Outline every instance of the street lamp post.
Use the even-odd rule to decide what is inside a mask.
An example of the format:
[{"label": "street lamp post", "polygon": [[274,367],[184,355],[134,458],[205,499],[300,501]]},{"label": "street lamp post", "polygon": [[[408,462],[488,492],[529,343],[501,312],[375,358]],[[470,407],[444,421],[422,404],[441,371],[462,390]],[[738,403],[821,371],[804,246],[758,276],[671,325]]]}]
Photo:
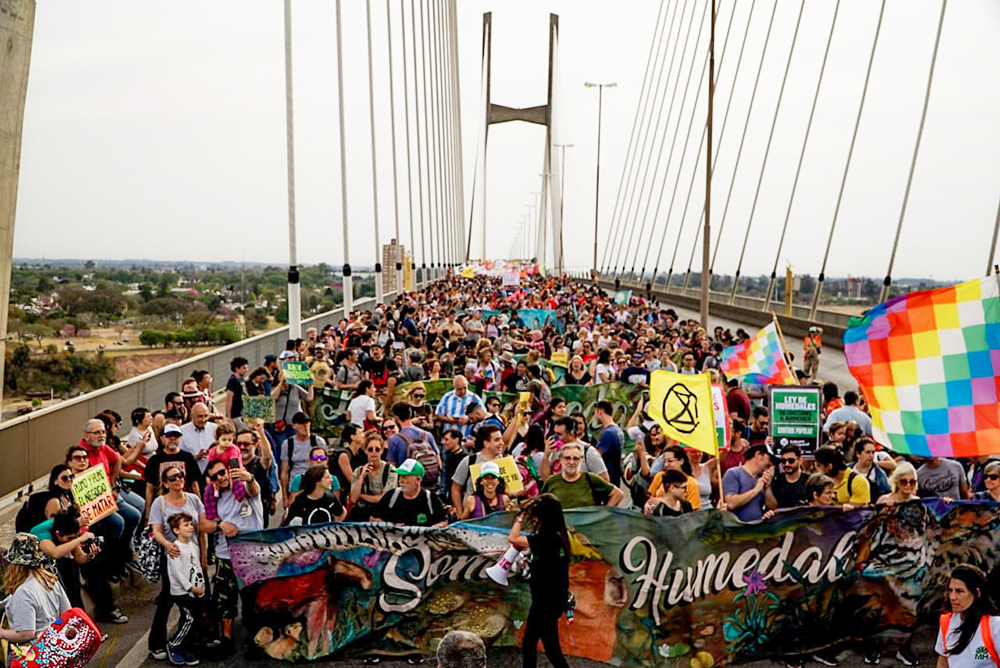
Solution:
[{"label": "street lamp post", "polygon": [[585,82],[584,85],[589,88],[598,87],[599,91],[599,110],[598,117],[596,173],[595,192],[595,227],[593,253],[593,263],[592,272],[595,279],[597,275],[597,254],[598,244],[599,198],[600,166],[601,132],[602,109],[603,95],[603,88],[607,87],[611,88],[617,85],[615,82],[605,83],[597,83]]},{"label": "street lamp post", "polygon": [[564,266],[563,234],[564,222],[565,181],[566,162],[565,164],[565,149],[574,147],[574,144],[555,144],[554,146],[561,149],[560,168],[561,176],[560,191],[559,237],[559,255],[558,259],[559,275],[563,276]]}]

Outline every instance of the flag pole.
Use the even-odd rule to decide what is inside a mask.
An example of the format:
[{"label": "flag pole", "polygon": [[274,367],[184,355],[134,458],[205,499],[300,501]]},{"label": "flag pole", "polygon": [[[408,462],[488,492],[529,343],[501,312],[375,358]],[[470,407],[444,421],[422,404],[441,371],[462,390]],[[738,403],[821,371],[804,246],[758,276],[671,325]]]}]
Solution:
[{"label": "flag pole", "polygon": [[775,325],[785,358],[786,362],[793,373],[794,373],[795,368],[793,364],[784,339],[780,325],[775,313],[772,310],[772,318]]}]

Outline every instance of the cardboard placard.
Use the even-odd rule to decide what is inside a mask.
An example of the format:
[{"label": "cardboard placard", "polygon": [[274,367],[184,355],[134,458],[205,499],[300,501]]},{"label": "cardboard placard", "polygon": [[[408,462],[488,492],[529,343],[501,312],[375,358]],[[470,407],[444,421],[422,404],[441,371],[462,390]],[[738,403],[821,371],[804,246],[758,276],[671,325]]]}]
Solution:
[{"label": "cardboard placard", "polygon": [[770,433],[774,440],[776,450],[780,451],[785,445],[792,444],[799,446],[804,454],[811,455],[820,446],[822,437],[821,420],[822,397],[821,388],[813,387],[770,385]]},{"label": "cardboard placard", "polygon": [[275,423],[275,398],[266,394],[265,396],[243,396],[243,406],[242,417],[246,423],[255,419],[261,419],[266,423]]},{"label": "cardboard placard", "polygon": [[729,414],[727,400],[723,386],[720,384],[712,384],[713,411],[718,442],[719,449],[728,448],[731,438],[731,422],[728,418]]},{"label": "cardboard placard", "polygon": [[[491,461],[497,464],[500,470],[501,476],[505,484],[505,493],[517,492],[523,490],[523,484],[513,456],[508,455]],[[473,481],[477,480],[481,466],[484,462],[470,465],[470,476]]]},{"label": "cardboard placard", "polygon": [[568,367],[569,359],[569,353],[565,351],[561,351],[557,352],[553,352],[550,357],[549,362],[554,365],[562,367]]},{"label": "cardboard placard", "polygon": [[118,508],[114,492],[103,464],[97,464],[75,476],[71,489],[74,500],[79,507],[81,518],[81,524],[91,525],[115,512]]},{"label": "cardboard placard", "polygon": [[503,274],[502,279],[502,286],[519,286],[521,282],[520,272],[508,272]]},{"label": "cardboard placard", "polygon": [[305,362],[297,361],[282,361],[281,368],[288,383],[306,387],[313,384],[313,378],[309,368]]}]

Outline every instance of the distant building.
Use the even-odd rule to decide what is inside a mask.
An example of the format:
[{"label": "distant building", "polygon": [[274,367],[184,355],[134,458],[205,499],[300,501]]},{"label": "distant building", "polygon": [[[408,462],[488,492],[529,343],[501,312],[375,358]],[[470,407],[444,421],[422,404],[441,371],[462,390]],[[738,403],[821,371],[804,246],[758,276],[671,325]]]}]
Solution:
[{"label": "distant building", "polygon": [[863,282],[860,278],[848,276],[846,280],[846,293],[845,295],[847,299],[851,299],[860,300],[862,297],[862,288]]},{"label": "distant building", "polygon": [[405,270],[406,255],[404,246],[397,243],[397,239],[392,239],[390,243],[383,245],[382,268],[382,274],[383,290],[386,292],[392,292],[398,290],[396,267],[397,262],[403,262]]}]

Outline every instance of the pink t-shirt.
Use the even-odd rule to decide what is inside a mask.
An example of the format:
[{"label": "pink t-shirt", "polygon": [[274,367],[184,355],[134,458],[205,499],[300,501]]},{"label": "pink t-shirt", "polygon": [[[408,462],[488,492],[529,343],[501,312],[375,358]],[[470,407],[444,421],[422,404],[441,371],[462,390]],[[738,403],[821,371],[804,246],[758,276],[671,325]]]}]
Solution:
[{"label": "pink t-shirt", "polygon": [[228,467],[231,461],[234,457],[238,463],[238,468],[244,469],[240,449],[235,445],[231,445],[220,453],[217,446],[211,447],[209,451],[208,462],[223,461]]}]

